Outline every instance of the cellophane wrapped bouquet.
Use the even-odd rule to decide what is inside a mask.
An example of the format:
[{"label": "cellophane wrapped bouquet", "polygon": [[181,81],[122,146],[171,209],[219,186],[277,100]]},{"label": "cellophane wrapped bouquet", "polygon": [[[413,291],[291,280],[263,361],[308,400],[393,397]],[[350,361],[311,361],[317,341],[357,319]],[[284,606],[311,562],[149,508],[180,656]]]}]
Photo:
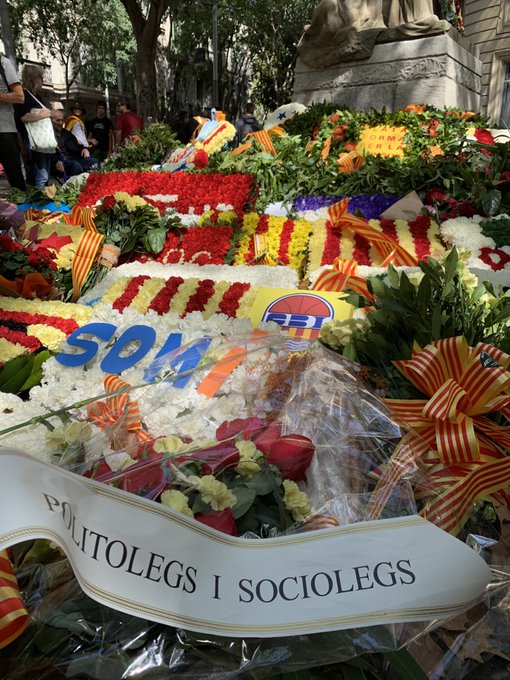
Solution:
[{"label": "cellophane wrapped bouquet", "polygon": [[[384,403],[360,379],[358,366],[317,343],[304,352],[292,352],[283,333],[268,329],[238,337],[212,336],[164,355],[147,369],[143,383],[130,385],[119,375],[106,375],[97,395],[32,419],[27,426],[13,426],[0,437],[0,445],[20,447],[24,431],[38,427],[44,459],[75,473],[166,506],[223,533],[253,541],[305,531],[318,531],[365,520],[407,516],[424,510],[435,491],[411,455],[401,460],[399,477],[374,515],[373,495],[381,475],[405,435],[413,438],[392,420]],[[298,677],[295,672],[335,672],[339,678],[397,677],[402,668],[414,678],[427,677],[405,648],[421,645],[441,623],[389,624],[331,632],[274,638],[230,638],[197,633],[129,615],[97,603],[82,591],[64,551],[57,545],[43,539],[18,544],[9,552],[31,622],[21,636],[0,651],[3,680],[78,678],[118,680],[129,678],[255,678]],[[200,350],[200,360],[191,369],[181,357]],[[500,598],[501,584],[493,587],[493,597]]]}]

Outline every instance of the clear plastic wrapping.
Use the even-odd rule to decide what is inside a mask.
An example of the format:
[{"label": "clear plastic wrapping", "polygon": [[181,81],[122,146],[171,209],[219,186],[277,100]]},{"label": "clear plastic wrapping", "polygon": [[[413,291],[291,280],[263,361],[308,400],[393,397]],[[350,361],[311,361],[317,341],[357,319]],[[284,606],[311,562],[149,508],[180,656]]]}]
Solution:
[{"label": "clear plastic wrapping", "polygon": [[[385,405],[360,378],[360,368],[316,343],[304,352],[291,352],[283,335],[269,331],[233,338],[214,336],[173,351],[153,363],[141,385],[130,386],[114,375],[106,378],[103,394],[44,417],[49,427],[45,454],[67,469],[167,505],[213,527],[250,540],[378,518],[407,516],[421,511],[436,492],[415,458],[400,457],[398,478],[375,516],[371,504],[380,479],[406,432],[392,420]],[[492,645],[503,651],[506,641],[496,620],[507,624],[506,604],[508,579],[506,557],[492,516],[485,527],[478,520],[470,543],[487,561],[499,564],[484,603],[459,618],[464,621],[382,625],[328,633],[269,639],[228,639],[188,632],[120,613],[96,603],[81,591],[66,556],[56,545],[41,540],[16,546],[11,556],[32,622],[21,636],[0,653],[4,680],[71,678],[121,679],[128,678],[268,678],[282,673],[335,665],[336,670],[364,667],[380,677],[390,677],[391,655],[407,647],[407,657],[425,677],[464,677],[468,656],[461,665],[456,650],[467,644],[475,626],[489,626],[496,637]],[[200,481],[207,477],[224,486],[206,494]],[[454,652],[446,652],[446,644],[454,645]],[[7,433],[0,444],[10,445]],[[435,654],[422,654],[431,646]]]}]

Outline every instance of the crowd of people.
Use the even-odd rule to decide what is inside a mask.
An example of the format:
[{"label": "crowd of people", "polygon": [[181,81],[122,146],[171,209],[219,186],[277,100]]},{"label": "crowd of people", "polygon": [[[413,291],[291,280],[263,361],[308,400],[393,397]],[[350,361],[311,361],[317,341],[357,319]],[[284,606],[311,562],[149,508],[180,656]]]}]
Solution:
[{"label": "crowd of people", "polygon": [[20,78],[13,64],[5,55],[0,55],[0,162],[11,186],[25,191],[28,184],[40,189],[54,181],[64,181],[71,177],[98,167],[111,153],[136,131],[143,129],[143,120],[131,108],[129,99],[123,98],[118,101],[114,123],[107,115],[107,101],[101,100],[96,103],[96,115],[91,119],[85,120],[86,110],[80,102],[73,102],[67,116],[63,108],[51,108],[45,104],[41,93],[43,85],[43,70],[37,65],[25,64]]},{"label": "crowd of people", "polygon": [[[15,67],[5,55],[0,54],[0,161],[10,185],[25,192],[27,184],[42,188],[55,181],[62,182],[73,176],[98,168],[110,154],[137,131],[143,130],[143,120],[131,107],[129,99],[124,97],[118,102],[114,122],[108,117],[106,100],[97,100],[95,116],[90,119],[85,119],[86,112],[83,104],[77,101],[72,104],[67,115],[62,107],[47,107],[41,94],[43,86],[43,69],[37,65],[25,64],[20,79]],[[189,111],[183,109],[173,127],[177,140],[185,146],[192,139],[198,124]],[[243,113],[237,121],[235,145],[239,145],[247,134],[259,130],[260,126],[254,114],[254,105],[248,102]]]}]

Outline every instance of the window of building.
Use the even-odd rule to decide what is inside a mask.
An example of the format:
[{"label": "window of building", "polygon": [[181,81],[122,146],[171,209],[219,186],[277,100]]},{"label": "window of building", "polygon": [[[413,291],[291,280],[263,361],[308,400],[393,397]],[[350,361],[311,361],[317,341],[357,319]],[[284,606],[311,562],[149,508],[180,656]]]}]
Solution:
[{"label": "window of building", "polygon": [[501,123],[505,126],[510,127],[510,62],[506,62],[505,64],[502,101],[501,116]]}]

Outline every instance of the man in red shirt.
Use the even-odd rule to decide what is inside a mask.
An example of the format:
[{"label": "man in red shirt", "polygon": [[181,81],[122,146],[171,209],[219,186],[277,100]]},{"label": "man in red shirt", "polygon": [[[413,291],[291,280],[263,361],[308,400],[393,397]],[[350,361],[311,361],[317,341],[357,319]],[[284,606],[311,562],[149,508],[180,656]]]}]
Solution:
[{"label": "man in red shirt", "polygon": [[115,140],[117,145],[123,144],[127,138],[131,136],[137,131],[143,130],[144,126],[142,118],[132,111],[131,112],[130,102],[128,98],[123,98],[119,101],[118,108],[118,113],[115,119]]}]

